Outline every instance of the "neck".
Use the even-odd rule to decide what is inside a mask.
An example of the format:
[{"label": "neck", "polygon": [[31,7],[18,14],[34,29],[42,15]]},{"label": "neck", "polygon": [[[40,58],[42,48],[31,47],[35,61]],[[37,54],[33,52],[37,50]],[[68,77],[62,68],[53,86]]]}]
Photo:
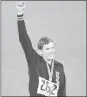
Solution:
[{"label": "neck", "polygon": [[47,60],[49,59],[46,59],[43,55],[44,60],[50,65],[52,64],[50,63],[54,60],[53,59]]},{"label": "neck", "polygon": [[47,60],[47,62],[50,66],[52,61],[52,60]]}]

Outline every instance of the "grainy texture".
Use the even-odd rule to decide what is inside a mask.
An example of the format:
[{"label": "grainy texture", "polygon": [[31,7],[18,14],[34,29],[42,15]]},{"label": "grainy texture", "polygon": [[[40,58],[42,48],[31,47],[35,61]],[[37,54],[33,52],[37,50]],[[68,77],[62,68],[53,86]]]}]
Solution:
[{"label": "grainy texture", "polygon": [[[37,44],[39,39],[43,36],[48,36],[50,37],[55,41],[56,45],[56,59],[60,61],[64,64],[64,68],[66,76],[67,91],[67,95],[74,96],[85,96],[86,94],[86,5],[85,1],[61,1],[40,1],[27,1],[27,7],[25,10],[25,14],[24,16],[28,32],[32,42],[34,48],[37,50]],[[17,23],[16,12],[16,2],[14,1],[2,1],[2,8],[1,12],[2,20],[2,95],[5,96],[20,96],[29,95],[28,90],[28,71],[27,64],[24,53],[19,42],[17,26],[16,21]]]}]

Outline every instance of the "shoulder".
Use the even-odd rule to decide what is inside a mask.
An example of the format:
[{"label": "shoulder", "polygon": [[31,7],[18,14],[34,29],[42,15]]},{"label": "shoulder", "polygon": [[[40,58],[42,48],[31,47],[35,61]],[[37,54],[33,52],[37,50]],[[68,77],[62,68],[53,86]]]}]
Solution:
[{"label": "shoulder", "polygon": [[55,59],[54,64],[56,68],[60,68],[63,69],[64,68],[63,63],[64,62],[56,61]]}]

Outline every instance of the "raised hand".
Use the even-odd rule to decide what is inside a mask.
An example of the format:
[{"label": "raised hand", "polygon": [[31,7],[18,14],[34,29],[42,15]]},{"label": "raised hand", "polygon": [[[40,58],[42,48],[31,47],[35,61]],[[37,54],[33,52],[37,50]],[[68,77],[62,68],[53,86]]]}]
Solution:
[{"label": "raised hand", "polygon": [[20,15],[24,13],[24,10],[26,6],[26,2],[24,1],[18,1],[20,2],[16,2],[17,14],[18,15]]}]

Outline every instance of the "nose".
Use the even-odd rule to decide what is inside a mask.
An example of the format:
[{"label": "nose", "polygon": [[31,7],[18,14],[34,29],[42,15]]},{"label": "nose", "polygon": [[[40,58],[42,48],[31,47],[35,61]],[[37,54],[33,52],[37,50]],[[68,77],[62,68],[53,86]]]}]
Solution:
[{"label": "nose", "polygon": [[50,49],[50,53],[54,53],[55,51],[55,49]]}]

